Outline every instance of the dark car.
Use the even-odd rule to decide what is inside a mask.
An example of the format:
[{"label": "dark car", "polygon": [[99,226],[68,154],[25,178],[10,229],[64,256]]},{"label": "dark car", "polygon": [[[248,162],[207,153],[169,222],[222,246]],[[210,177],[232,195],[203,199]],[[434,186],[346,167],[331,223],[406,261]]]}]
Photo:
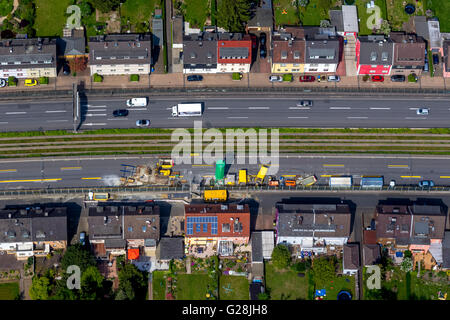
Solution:
[{"label": "dark car", "polygon": [[117,109],[119,110],[114,110],[113,112],[113,116],[116,117],[123,117],[127,116],[129,112],[127,111],[129,110],[123,109]]},{"label": "dark car", "polygon": [[256,35],[251,34],[250,36],[252,41],[252,49],[256,49],[257,47],[257,39]]},{"label": "dark car", "polygon": [[372,82],[382,82],[384,81],[384,77],[383,76],[375,75],[376,76],[372,76],[371,79]]},{"label": "dark car", "polygon": [[433,60],[433,64],[439,64],[439,58],[437,54],[433,54],[432,56]]},{"label": "dark car", "polygon": [[190,75],[187,77],[187,81],[201,81],[203,80],[203,76],[201,75]]},{"label": "dark car", "polygon": [[265,46],[266,42],[266,35],[265,33],[261,33],[260,36],[260,42],[261,46]]},{"label": "dark car", "polygon": [[391,81],[394,82],[404,82],[405,80],[405,76],[403,75],[395,75],[391,76]]},{"label": "dark car", "polygon": [[315,77],[313,76],[309,76],[303,75],[305,76],[300,76],[299,79],[300,82],[313,82],[315,81]]},{"label": "dark car", "polygon": [[425,188],[429,188],[434,187],[434,182],[431,180],[423,180],[419,182],[419,187]]},{"label": "dark car", "polygon": [[69,65],[65,64],[63,66],[63,74],[66,75],[70,75],[70,69]]},{"label": "dark car", "polygon": [[265,46],[261,46],[260,49],[260,57],[263,59],[265,59],[267,55],[266,47]]}]

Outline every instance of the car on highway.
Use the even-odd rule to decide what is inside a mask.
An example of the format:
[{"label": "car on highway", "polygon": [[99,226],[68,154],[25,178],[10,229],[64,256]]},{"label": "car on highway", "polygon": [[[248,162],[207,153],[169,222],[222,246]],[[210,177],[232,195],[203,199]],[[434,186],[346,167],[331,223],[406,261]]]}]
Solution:
[{"label": "car on highway", "polygon": [[85,232],[81,232],[80,234],[79,241],[82,246],[86,245],[85,244],[86,234]]},{"label": "car on highway", "polygon": [[420,181],[418,185],[420,186],[418,187],[425,188],[429,188],[434,187],[434,182],[431,180],[424,180]]},{"label": "car on highway", "polygon": [[203,76],[201,75],[190,75],[188,76],[187,77],[187,81],[201,81],[203,80]]},{"label": "car on highway", "polygon": [[416,114],[419,115],[428,115],[429,113],[429,108],[419,108],[418,110],[417,108]]},{"label": "car on highway", "polygon": [[137,120],[136,122],[136,126],[141,127],[149,127],[150,125],[150,120]]},{"label": "car on highway", "polygon": [[260,44],[261,46],[265,46],[266,44],[266,35],[265,33],[261,33],[260,36]]},{"label": "car on highway", "polygon": [[25,79],[25,81],[24,85],[27,86],[36,86],[38,84],[37,80],[33,79]]},{"label": "car on highway", "polygon": [[390,180],[389,185],[390,188],[394,188],[396,184],[396,181],[394,180]]},{"label": "car on highway", "polygon": [[313,104],[314,103],[310,100],[302,100],[298,102],[297,101],[297,106],[300,107],[311,107]]},{"label": "car on highway", "polygon": [[371,77],[371,81],[374,82],[382,82],[384,81],[384,77],[383,76],[375,75]]},{"label": "car on highway", "polygon": [[300,76],[299,79],[300,82],[313,82],[315,81],[315,77],[314,76],[310,76],[304,75],[302,76]]},{"label": "car on highway", "polygon": [[267,55],[266,47],[262,45],[260,47],[260,58],[265,59]]},{"label": "car on highway", "polygon": [[282,82],[283,80],[281,76],[272,75],[270,76],[269,77],[269,81],[272,82]]},{"label": "car on highway", "polygon": [[439,64],[439,56],[437,54],[433,54],[432,56],[433,62],[434,65]]},{"label": "car on highway", "polygon": [[405,77],[404,75],[392,75],[390,78],[392,82],[404,82],[406,78]]},{"label": "car on highway", "polygon": [[6,87],[7,83],[7,80],[2,78],[0,78],[0,87]]},{"label": "car on highway", "polygon": [[126,109],[117,109],[119,110],[114,110],[113,112],[113,116],[116,117],[126,117],[128,115],[129,111]]},{"label": "car on highway", "polygon": [[329,75],[327,80],[329,81],[327,82],[339,82],[340,80],[340,76],[333,75]]}]

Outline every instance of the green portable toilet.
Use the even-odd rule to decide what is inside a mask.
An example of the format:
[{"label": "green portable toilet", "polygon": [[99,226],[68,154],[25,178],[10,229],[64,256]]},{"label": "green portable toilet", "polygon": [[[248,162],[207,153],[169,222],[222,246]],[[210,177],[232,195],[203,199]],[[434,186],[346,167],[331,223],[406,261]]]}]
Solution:
[{"label": "green portable toilet", "polygon": [[215,179],[217,181],[224,179],[225,171],[225,161],[223,160],[219,160],[216,162]]}]

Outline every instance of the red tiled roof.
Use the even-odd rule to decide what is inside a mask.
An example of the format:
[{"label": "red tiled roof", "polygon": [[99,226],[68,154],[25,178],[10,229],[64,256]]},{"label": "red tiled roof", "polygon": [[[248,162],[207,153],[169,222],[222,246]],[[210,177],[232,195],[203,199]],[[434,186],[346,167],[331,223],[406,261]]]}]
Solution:
[{"label": "red tiled roof", "polygon": [[[238,40],[218,40],[217,50],[219,51],[217,53],[218,63],[224,63],[237,64],[235,63],[244,64],[251,64],[252,58],[252,44],[251,37],[248,35],[244,35],[242,39]],[[221,59],[220,56],[221,48],[248,48],[248,57],[244,59]]]},{"label": "red tiled roof", "polygon": [[135,248],[137,249],[128,249],[128,259],[131,260],[135,260],[139,258],[139,249]]}]

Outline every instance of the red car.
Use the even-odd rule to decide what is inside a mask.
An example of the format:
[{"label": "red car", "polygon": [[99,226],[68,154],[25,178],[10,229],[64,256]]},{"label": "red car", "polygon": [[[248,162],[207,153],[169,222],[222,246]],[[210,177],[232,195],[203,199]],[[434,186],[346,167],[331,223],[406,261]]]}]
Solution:
[{"label": "red car", "polygon": [[382,76],[374,75],[376,76],[372,76],[371,79],[372,82],[382,82],[384,81],[384,77]]},{"label": "red car", "polygon": [[315,81],[315,77],[313,76],[300,76],[299,79],[300,82],[313,82]]},{"label": "red car", "polygon": [[252,41],[252,47],[253,49],[257,48],[257,39],[255,35],[251,34],[250,36]]}]

